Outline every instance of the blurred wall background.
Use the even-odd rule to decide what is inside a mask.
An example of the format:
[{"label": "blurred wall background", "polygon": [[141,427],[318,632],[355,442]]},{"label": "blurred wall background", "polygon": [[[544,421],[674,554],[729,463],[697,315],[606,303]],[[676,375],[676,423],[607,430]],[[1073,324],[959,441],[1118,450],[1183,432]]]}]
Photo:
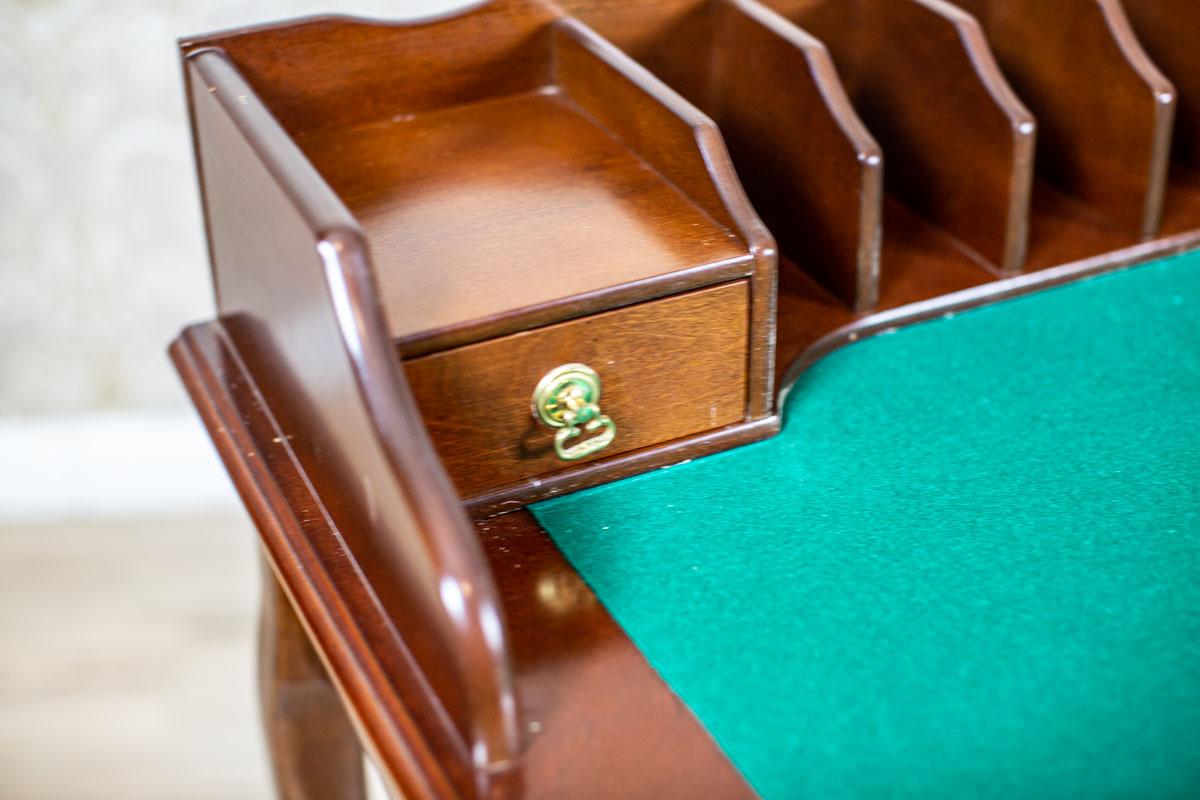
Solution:
[{"label": "blurred wall background", "polygon": [[174,39],[184,35],[318,12],[336,12],[388,17],[420,17],[475,3],[447,0],[49,0],[0,0],[0,397],[0,416],[181,405],[183,396],[165,365],[163,348],[184,322],[210,316],[211,300],[196,186]]},{"label": "blurred wall background", "polygon": [[188,408],[164,349],[184,324],[213,316],[213,303],[175,40],[181,36],[311,14],[334,13],[412,20],[446,14],[479,3],[475,0],[0,0],[0,519],[202,510],[233,507],[228,488]]},{"label": "blurred wall background", "polygon": [[319,12],[411,19],[452,12],[474,0],[0,0],[0,795],[4,800],[262,798],[270,793],[256,717],[253,648],[259,569],[255,538],[164,354],[167,344],[183,325],[214,314],[175,40],[181,36]]}]

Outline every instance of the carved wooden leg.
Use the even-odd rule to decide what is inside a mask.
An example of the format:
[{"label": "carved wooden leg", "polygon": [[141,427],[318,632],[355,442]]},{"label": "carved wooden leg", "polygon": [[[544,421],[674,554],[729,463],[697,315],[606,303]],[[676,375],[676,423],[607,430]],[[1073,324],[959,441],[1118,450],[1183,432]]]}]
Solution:
[{"label": "carved wooden leg", "polygon": [[265,560],[259,638],[259,686],[262,717],[278,797],[282,800],[365,800],[362,753],[355,733],[338,696],[295,613]]}]

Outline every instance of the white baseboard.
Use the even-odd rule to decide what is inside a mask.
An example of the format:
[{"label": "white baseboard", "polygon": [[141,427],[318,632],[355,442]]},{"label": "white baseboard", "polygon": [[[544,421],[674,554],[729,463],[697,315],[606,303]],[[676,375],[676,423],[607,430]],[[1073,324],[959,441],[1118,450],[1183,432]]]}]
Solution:
[{"label": "white baseboard", "polygon": [[165,411],[142,411],[0,419],[0,522],[190,516],[235,513],[242,507],[196,414],[184,409]]}]

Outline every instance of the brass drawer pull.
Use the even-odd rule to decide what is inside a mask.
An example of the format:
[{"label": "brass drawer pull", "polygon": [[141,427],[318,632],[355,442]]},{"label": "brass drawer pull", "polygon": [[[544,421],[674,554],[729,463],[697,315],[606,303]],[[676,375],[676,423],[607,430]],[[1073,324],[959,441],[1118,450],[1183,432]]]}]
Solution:
[{"label": "brass drawer pull", "polygon": [[[532,407],[534,417],[550,427],[559,429],[555,436],[555,450],[559,458],[566,461],[575,461],[601,451],[615,439],[616,427],[612,420],[601,412],[599,405],[601,386],[600,378],[594,370],[583,364],[573,363],[556,367],[541,378],[533,394]],[[584,431],[598,434],[568,446],[568,442],[584,435]]]}]

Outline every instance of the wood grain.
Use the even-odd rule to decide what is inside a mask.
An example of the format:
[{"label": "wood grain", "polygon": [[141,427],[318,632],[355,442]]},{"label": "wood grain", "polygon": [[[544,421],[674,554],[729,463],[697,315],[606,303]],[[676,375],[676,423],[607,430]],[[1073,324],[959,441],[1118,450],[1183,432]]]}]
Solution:
[{"label": "wood grain", "polygon": [[[488,782],[478,764],[508,762],[518,742],[503,634],[498,632],[494,587],[464,513],[421,425],[378,308],[362,240],[350,216],[223,55],[205,49],[186,62],[218,302],[228,345],[211,342],[213,369],[227,368],[229,359],[243,360],[269,395],[289,399],[270,422],[280,427],[255,430],[256,438],[238,443],[239,452],[259,452],[264,459],[286,451],[302,461],[306,474],[324,487],[324,497],[286,497],[268,489],[263,475],[245,475],[241,488],[266,506],[305,503],[307,513],[337,519],[373,581],[394,587],[383,597],[404,648],[432,690],[413,698],[411,713],[428,719],[438,756],[427,750],[414,754],[391,720],[369,719],[371,746],[385,766],[416,758],[437,764],[435,783],[455,780],[450,775]],[[366,618],[345,619],[346,609],[335,604],[321,621],[318,645],[332,637],[352,636]],[[374,662],[358,656],[350,692],[383,678]],[[473,586],[469,597],[445,599],[450,582]],[[321,591],[310,579],[285,586],[290,594]],[[226,406],[226,417],[241,412]]]},{"label": "wood grain", "polygon": [[736,0],[651,3],[621,0],[614,2],[570,3],[569,10],[630,54],[717,121],[751,201],[776,236],[785,255],[855,309],[872,308],[878,296],[879,236],[882,161],[879,148],[859,119],[845,94],[825,46],[759,3]]},{"label": "wood grain", "polygon": [[1062,0],[1050,3],[1039,0],[959,0],[958,5],[977,16],[1007,77],[1039,121],[1038,171],[1063,191],[1082,200],[1138,238],[1153,237],[1160,225],[1177,91],[1146,54],[1130,28],[1119,0]]},{"label": "wood grain", "polygon": [[[537,0],[499,0],[474,12],[424,25],[396,25],[330,17],[185,40],[185,53],[220,46],[363,224],[376,267],[387,323],[408,356],[425,354],[741,276],[751,276],[751,310],[749,415],[769,417],[773,400],[775,244],[745,196],[715,123],[612,45],[550,3]],[[361,93],[363,102],[351,108],[347,100]]]},{"label": "wood grain", "polygon": [[553,449],[553,430],[533,418],[529,399],[540,378],[551,369],[565,363],[585,363],[597,370],[604,385],[599,407],[618,425],[616,441],[588,461],[600,460],[743,420],[746,398],[746,347],[749,313],[747,284],[741,281],[592,316],[407,361],[404,365],[423,416],[439,454],[462,497],[469,498],[535,477],[540,479],[573,466],[558,459]]},{"label": "wood grain", "polygon": [[1134,30],[1149,56],[1176,87],[1178,95],[1171,165],[1168,181],[1162,228],[1164,233],[1176,233],[1194,228],[1200,216],[1200,50],[1194,44],[1200,40],[1200,8],[1189,0],[1123,0],[1122,4]]},{"label": "wood grain", "polygon": [[792,0],[767,0],[829,47],[853,104],[886,152],[888,190],[928,221],[960,240],[1002,273],[1018,272],[1025,262],[1036,122],[1005,80],[975,19],[949,4],[919,0],[864,0],[797,3]]},{"label": "wood grain", "polygon": [[[1080,62],[1102,68],[1075,89],[1096,101],[1098,79],[1113,80],[1107,131],[1080,143],[1089,155],[1044,165],[1033,190],[1029,266],[1046,271],[995,282],[973,231],[953,221],[959,198],[905,193],[912,176],[881,201],[878,168],[858,164],[867,142],[822,46],[752,0],[572,0],[561,6],[530,0],[499,0],[452,19],[413,27],[324,18],[185,41],[186,72],[221,320],[186,330],[171,353],[260,532],[271,566],[349,713],[356,732],[393,787],[413,798],[748,796],[751,791],[524,512],[469,523],[464,507],[486,513],[771,434],[775,347],[785,381],[826,352],[865,335],[1196,244],[1194,234],[1114,253],[1112,248],[1154,227],[1166,112],[1143,101],[1154,75],[1111,1],[1058,3],[1028,40],[1057,45],[1077,22]],[[620,449],[566,471],[544,451],[512,451],[517,422],[550,441],[529,415],[528,397],[541,373],[563,361],[609,361],[602,407],[621,427]],[[605,243],[617,276],[592,269],[587,288],[563,287],[549,301],[531,298],[545,269],[506,272],[483,293],[421,309],[399,275],[426,291],[445,275],[424,276],[410,252],[449,271],[474,258],[477,280],[491,280],[486,264],[528,265],[558,231],[570,232],[586,273],[603,259],[589,244]],[[814,213],[803,225],[836,225],[838,266],[785,265],[776,310],[774,242],[743,194],[719,130],[705,110],[728,127],[753,190],[778,220]],[[938,50],[958,49],[963,104],[986,100],[977,29],[933,0],[907,0],[894,24],[909,25],[908,13],[938,11]],[[896,129],[941,117],[868,92],[861,101]],[[863,315],[865,264],[886,213],[878,313]],[[651,72],[564,12],[611,10],[613,37]],[[1012,19],[983,0],[973,0],[994,42]],[[1096,183],[1072,178],[1116,158],[1129,161]],[[791,231],[788,248],[805,259],[822,250]],[[1052,107],[1073,123],[1085,117],[1083,99]],[[919,160],[934,145],[889,132]],[[895,91],[923,97],[912,85],[924,72],[912,66]],[[479,230],[503,231],[507,220],[518,235],[501,247]],[[372,263],[370,246],[410,224]],[[1060,69],[1043,53],[1029,75]],[[677,84],[701,109],[669,89],[651,70]],[[1011,264],[1013,235],[1004,233],[1001,261]],[[999,141],[996,117],[988,117],[986,143]],[[1043,162],[1069,143],[1065,138],[1040,151]],[[806,180],[814,184],[786,195],[780,184]],[[821,139],[806,139],[806,108]],[[828,13],[873,7],[857,0]],[[826,185],[836,209],[818,206]],[[988,171],[991,197],[1003,185]],[[771,185],[771,168],[789,178]]]},{"label": "wood grain", "polygon": [[370,571],[371,554],[358,548],[350,526],[362,521],[329,513],[347,500],[324,474],[306,469],[303,436],[292,440],[296,449],[272,443],[281,425],[274,412],[292,402],[288,394],[264,393],[216,322],[189,329],[171,349],[176,365],[257,526],[273,570],[333,680],[363,742],[393,788],[408,800],[484,797],[601,800],[615,796],[653,800],[679,790],[686,796],[750,797],[755,796],[701,726],[643,658],[528,514],[510,514],[476,523],[474,531],[489,560],[488,574],[503,580],[498,596],[507,625],[506,652],[515,673],[514,715],[523,720],[519,754],[501,769],[478,767],[464,775],[457,770],[458,752],[445,744],[443,721],[424,712],[434,687],[399,633],[410,629],[409,620],[390,605],[405,588]]},{"label": "wood grain", "polygon": [[[370,246],[389,330],[409,357],[579,314],[578,296],[590,295],[593,309],[639,300],[674,289],[746,275],[751,271],[750,255],[735,233],[720,225],[648,164],[585,116],[569,96],[552,88],[299,138],[298,142],[364,228]],[[526,309],[553,305],[558,313],[529,316]],[[507,316],[507,328],[477,323]],[[674,278],[652,285],[650,278]]]}]

